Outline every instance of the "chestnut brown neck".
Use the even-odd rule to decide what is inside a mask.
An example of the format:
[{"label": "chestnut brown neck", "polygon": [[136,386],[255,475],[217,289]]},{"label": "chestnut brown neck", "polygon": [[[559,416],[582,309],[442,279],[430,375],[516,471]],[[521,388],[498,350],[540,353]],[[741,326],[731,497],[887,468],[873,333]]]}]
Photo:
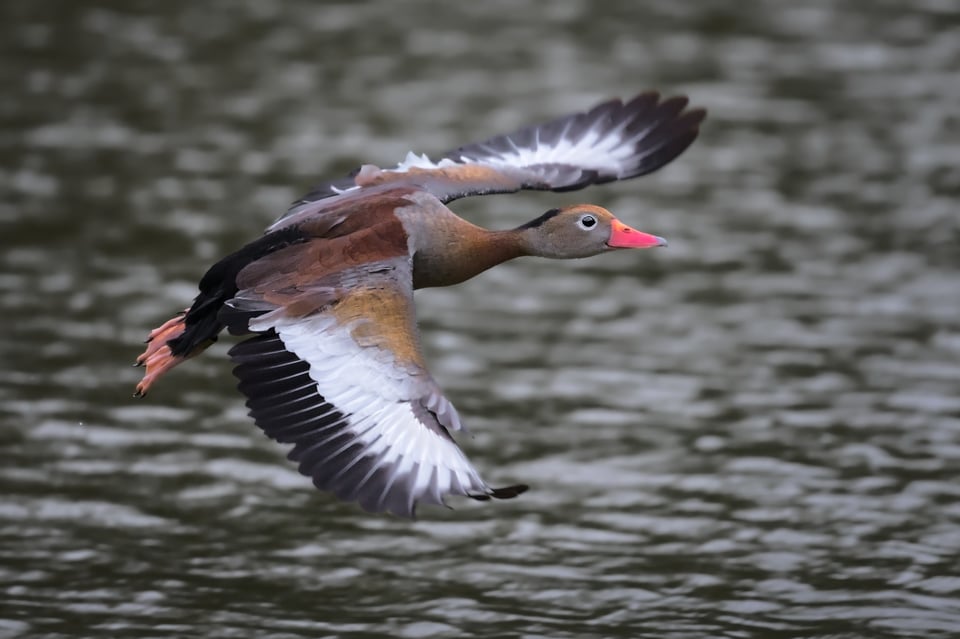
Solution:
[{"label": "chestnut brown neck", "polygon": [[455,222],[441,224],[433,227],[434,236],[429,246],[416,251],[414,257],[413,274],[414,288],[421,288],[454,285],[469,279],[492,267],[514,258],[530,254],[527,238],[521,229],[492,231],[474,225],[455,217]]}]

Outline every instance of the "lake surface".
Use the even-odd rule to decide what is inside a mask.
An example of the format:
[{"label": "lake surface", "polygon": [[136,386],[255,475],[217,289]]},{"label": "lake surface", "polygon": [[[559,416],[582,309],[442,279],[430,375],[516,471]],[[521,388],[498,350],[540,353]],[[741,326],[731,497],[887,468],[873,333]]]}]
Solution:
[{"label": "lake surface", "polygon": [[[316,3],[304,2],[9,2],[0,9],[0,300],[5,328],[0,344],[0,637],[8,637],[843,637],[943,637],[960,635],[960,9],[955,1],[653,2]],[[313,183],[367,162],[390,166],[410,150],[433,153],[646,88],[687,94],[711,111],[699,141],[673,165],[651,177],[570,194],[537,193],[463,200],[452,208],[480,225],[514,227],[555,206],[587,200],[607,207],[629,224],[670,239],[670,249],[610,255],[577,262],[518,261],[456,288],[418,292],[417,303],[431,368],[475,435],[459,441],[491,484],[527,482],[532,490],[512,502],[422,509],[416,522],[369,515],[314,490],[247,417],[222,345],[166,377],[143,401],[130,398],[141,371],[130,366],[147,332],[189,302],[207,265],[255,236]]]}]

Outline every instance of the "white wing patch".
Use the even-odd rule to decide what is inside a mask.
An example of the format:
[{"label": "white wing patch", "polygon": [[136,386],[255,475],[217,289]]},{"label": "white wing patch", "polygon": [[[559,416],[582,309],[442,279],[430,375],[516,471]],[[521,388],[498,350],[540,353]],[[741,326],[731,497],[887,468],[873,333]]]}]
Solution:
[{"label": "white wing patch", "polygon": [[397,366],[392,357],[373,347],[362,348],[351,338],[349,327],[337,326],[333,318],[320,314],[301,319],[269,314],[250,320],[250,330],[266,333],[236,347],[230,354],[240,365],[235,370],[258,425],[276,440],[295,444],[290,456],[320,489],[331,491],[343,500],[358,501],[365,510],[376,512],[389,511],[402,516],[413,516],[417,502],[444,504],[444,495],[463,495],[481,499],[512,496],[523,488],[493,489],[486,484],[446,430],[460,428],[460,420],[453,405],[444,398],[426,371]]},{"label": "white wing patch", "polygon": [[410,151],[402,162],[399,163],[394,169],[386,169],[391,172],[408,172],[411,168],[432,169],[444,168],[458,164],[449,158],[443,158],[438,162],[434,162],[425,154],[417,154]]},{"label": "white wing patch", "polygon": [[[522,189],[566,191],[580,189],[589,185],[632,178],[651,173],[671,162],[692,144],[706,115],[704,109],[687,109],[688,99],[682,95],[663,99],[657,92],[644,92],[625,102],[617,99],[604,102],[585,112],[575,113],[547,122],[463,146],[443,154],[438,161],[431,160],[427,155],[410,152],[393,168],[381,170],[385,174],[393,174],[392,184],[402,184],[428,191],[445,203],[465,196],[511,192]],[[331,197],[346,196],[370,186],[358,186],[352,176],[322,184],[293,204],[284,217],[310,213],[307,204]],[[490,172],[465,170],[471,165],[481,165],[494,170]],[[412,174],[412,178],[404,183],[403,174]],[[464,171],[447,170],[460,166]],[[437,174],[424,176],[432,170]]]},{"label": "white wing patch", "polygon": [[[425,154],[408,153],[405,159],[394,168],[383,170],[396,173],[404,173],[413,168],[428,169],[437,169],[466,164],[481,164],[498,167],[522,169],[531,166],[549,164],[566,164],[590,170],[601,170],[620,174],[625,170],[624,162],[635,156],[633,145],[642,139],[642,134],[624,138],[621,127],[602,136],[595,131],[589,131],[585,136],[573,140],[562,137],[552,142],[539,142],[533,146],[522,146],[517,144],[508,136],[503,136],[502,141],[510,149],[502,150],[487,146],[487,154],[476,153],[455,155],[434,162]],[[485,145],[478,143],[477,147],[482,149]]]},{"label": "white wing patch", "polygon": [[493,149],[489,156],[478,156],[460,155],[460,161],[464,163],[481,163],[520,168],[544,164],[568,164],[590,170],[601,170],[620,174],[624,169],[623,162],[635,155],[630,145],[635,144],[639,137],[625,138],[618,134],[602,136],[591,130],[587,135],[579,139],[573,140],[562,138],[553,143],[543,143],[530,147],[520,147],[507,138],[513,147],[513,152],[499,152]]}]

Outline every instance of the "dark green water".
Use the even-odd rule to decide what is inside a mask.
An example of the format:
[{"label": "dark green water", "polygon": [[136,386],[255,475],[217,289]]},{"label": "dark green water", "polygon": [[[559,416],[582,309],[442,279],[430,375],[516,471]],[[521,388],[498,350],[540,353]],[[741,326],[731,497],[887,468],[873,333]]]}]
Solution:
[{"label": "dark green water", "polygon": [[[945,637],[960,634],[960,7],[952,1],[555,2],[393,3],[257,2],[6,2],[0,10],[0,299],[5,324],[0,347],[0,637]],[[608,207],[628,223],[670,239],[671,248],[569,263],[526,261],[504,266],[460,287],[417,294],[419,312],[433,371],[475,434],[461,443],[491,483],[523,481],[534,488],[515,502],[424,510],[416,523],[367,515],[315,492],[247,418],[221,345],[164,380],[146,400],[130,399],[139,371],[129,367],[146,332],[189,301],[207,264],[255,236],[318,177],[338,175],[363,161],[391,165],[409,150],[434,152],[650,86],[688,94],[711,113],[700,140],[674,165],[650,178],[569,194],[531,194],[458,201],[456,211],[485,226],[515,226],[556,205],[586,200]]]}]

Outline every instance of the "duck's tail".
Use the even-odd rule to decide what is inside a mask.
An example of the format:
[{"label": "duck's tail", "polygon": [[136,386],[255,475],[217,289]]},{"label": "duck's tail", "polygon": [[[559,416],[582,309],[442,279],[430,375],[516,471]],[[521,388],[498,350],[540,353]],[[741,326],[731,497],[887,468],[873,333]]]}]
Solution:
[{"label": "duck's tail", "polygon": [[152,331],[148,337],[146,350],[138,357],[135,365],[146,367],[145,375],[136,388],[135,397],[143,397],[160,376],[189,358],[197,355],[213,344],[224,327],[219,314],[222,308],[238,291],[236,280],[241,270],[253,261],[290,245],[306,241],[308,237],[296,227],[288,227],[265,235],[222,259],[210,268],[199,283],[200,292],[192,306]]},{"label": "duck's tail", "polygon": [[199,354],[215,342],[224,325],[219,318],[219,313],[225,302],[237,292],[235,281],[236,275],[247,262],[236,258],[236,253],[223,259],[208,270],[199,286],[200,292],[190,307],[149,333],[145,350],[137,359],[135,366],[146,366],[145,374],[136,388],[135,397],[143,397],[159,377],[186,360]]}]

